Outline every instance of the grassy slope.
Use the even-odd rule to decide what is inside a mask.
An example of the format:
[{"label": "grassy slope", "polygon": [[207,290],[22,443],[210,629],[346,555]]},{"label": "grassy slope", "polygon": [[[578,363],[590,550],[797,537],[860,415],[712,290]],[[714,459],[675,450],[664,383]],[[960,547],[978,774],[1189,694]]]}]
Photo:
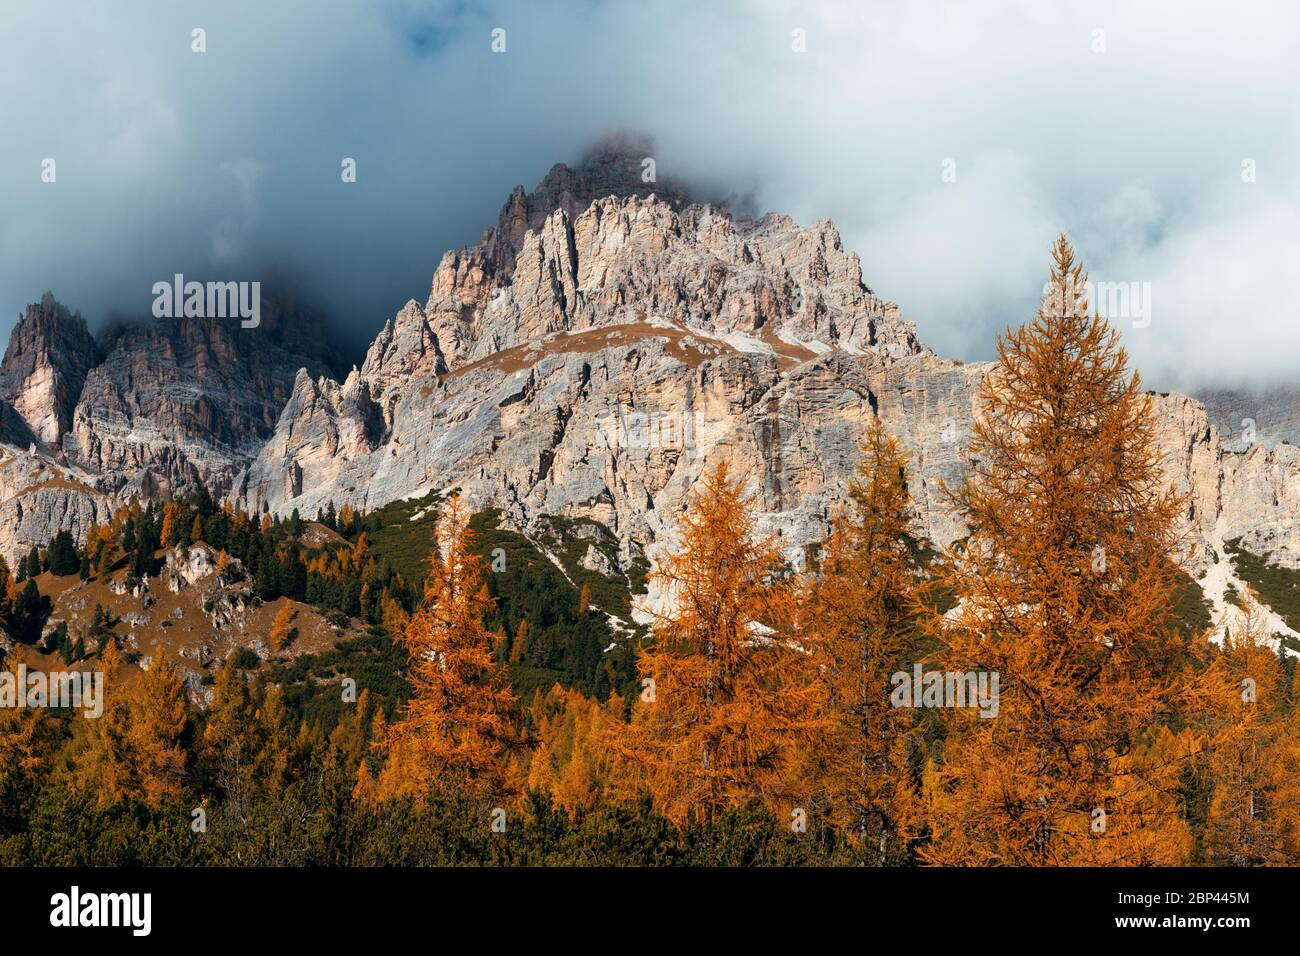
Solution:
[{"label": "grassy slope", "polygon": [[[494,508],[471,517],[477,552],[483,557],[487,585],[498,606],[487,624],[505,635],[498,657],[507,665],[515,690],[525,698],[558,682],[604,698],[611,690],[625,693],[634,682],[634,644],[644,630],[631,624],[630,594],[643,589],[648,565],[640,558],[626,574],[618,571],[608,575],[581,566],[589,547],[594,547],[617,569],[619,548],[613,534],[595,520],[548,517],[539,522],[536,541],[500,526],[501,512]],[[387,562],[410,583],[423,580],[433,545],[437,506],[443,497],[436,490],[421,498],[391,503],[367,515],[367,534],[373,554]],[[521,619],[529,621],[527,649],[511,662],[513,643]],[[581,589],[585,584],[591,596],[591,609],[584,614],[578,608]],[[493,572],[494,558],[504,557],[504,570]],[[612,614],[624,624],[611,624],[605,614]]]}]

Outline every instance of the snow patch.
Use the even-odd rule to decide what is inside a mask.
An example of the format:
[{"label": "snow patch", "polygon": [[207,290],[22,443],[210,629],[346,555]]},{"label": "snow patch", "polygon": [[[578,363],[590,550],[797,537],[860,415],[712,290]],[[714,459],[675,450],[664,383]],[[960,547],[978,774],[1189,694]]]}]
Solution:
[{"label": "snow patch", "polygon": [[[1226,596],[1229,585],[1244,598],[1250,586],[1237,575],[1226,550],[1221,519],[1210,542],[1218,559],[1199,582],[1206,597],[1212,604],[1212,628],[1209,641],[1221,647],[1227,631],[1245,627],[1246,615],[1243,609],[1228,601]],[[1280,616],[1261,600],[1258,605],[1258,613],[1270,634],[1280,634],[1300,639],[1300,633],[1290,627]],[[1266,641],[1275,652],[1281,651],[1300,658],[1300,653],[1285,647],[1274,637]]]}]

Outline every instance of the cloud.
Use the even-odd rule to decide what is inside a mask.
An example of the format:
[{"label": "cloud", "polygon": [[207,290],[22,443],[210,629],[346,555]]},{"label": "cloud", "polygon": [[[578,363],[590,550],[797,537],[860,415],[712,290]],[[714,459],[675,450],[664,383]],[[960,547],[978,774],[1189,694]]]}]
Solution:
[{"label": "cloud", "polygon": [[[1152,324],[1124,331],[1135,361],[1154,385],[1284,381],[1300,326],[1287,281],[1299,247],[1300,125],[1297,9],[1288,3],[1054,4],[710,2],[574,3],[252,0],[179,4],[155,0],[118,5],[72,0],[59,9],[2,0],[7,26],[0,47],[0,102],[0,317],[10,317],[47,287],[91,318],[147,311],[151,282],[178,272],[249,278],[268,268],[300,274],[358,348],[408,297],[423,298],[442,251],[477,239],[515,183],[534,184],[555,161],[575,161],[590,142],[613,129],[644,130],[655,138],[658,173],[700,183],[709,194],[739,193],[803,221],[833,217],[878,294],[897,301],[937,352],[964,358],[988,357],[997,332],[1033,314],[1054,233],[1069,230],[1095,277],[1152,283]],[[56,184],[39,181],[42,158],[58,160]],[[190,52],[193,28],[207,30],[207,53]],[[340,181],[344,157],[357,160],[357,183]],[[491,30],[505,29],[506,53],[492,53]],[[1255,162],[1255,181],[1242,182],[1245,159]]]}]

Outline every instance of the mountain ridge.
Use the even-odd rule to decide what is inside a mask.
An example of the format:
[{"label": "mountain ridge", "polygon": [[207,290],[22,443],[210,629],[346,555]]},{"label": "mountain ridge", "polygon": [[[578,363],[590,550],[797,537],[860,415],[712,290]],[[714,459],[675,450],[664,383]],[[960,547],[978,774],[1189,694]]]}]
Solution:
[{"label": "mountain ridge", "polygon": [[[751,487],[762,530],[776,532],[793,561],[820,541],[851,480],[865,426],[878,416],[909,450],[918,530],[938,545],[950,544],[964,533],[940,492],[962,475],[962,447],[986,365],[942,359],[924,345],[896,305],[877,297],[829,219],[802,226],[778,213],[752,218],[693,199],[677,184],[644,182],[637,156],[606,145],[575,169],[558,164],[531,193],[516,187],[479,243],[442,255],[423,304],[411,299],[375,336],[361,365],[339,379],[292,305],[267,309],[269,333],[257,338],[213,319],[134,325],[89,351],[71,316],[49,296],[36,308],[39,321],[15,328],[0,378],[0,435],[10,447],[0,463],[0,551],[11,557],[65,529],[79,536],[126,500],[167,498],[201,480],[239,507],[312,515],[330,503],[364,509],[459,486],[475,508],[495,508],[521,530],[547,515],[589,518],[613,529],[625,560],[667,546],[690,489],[711,459],[726,454]],[[1171,480],[1188,495],[1186,566],[1203,578],[1219,617],[1229,615],[1230,540],[1285,567],[1300,567],[1299,450],[1277,441],[1238,449],[1225,440],[1203,405],[1184,395],[1153,397]],[[37,331],[54,323],[76,347],[59,362]],[[24,444],[18,420],[38,439]]]}]

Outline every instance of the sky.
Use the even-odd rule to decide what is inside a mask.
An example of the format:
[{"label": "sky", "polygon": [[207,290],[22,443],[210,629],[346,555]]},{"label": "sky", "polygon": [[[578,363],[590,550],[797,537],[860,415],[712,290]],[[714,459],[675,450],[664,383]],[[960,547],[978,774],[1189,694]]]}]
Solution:
[{"label": "sky", "polygon": [[[740,194],[802,222],[829,216],[861,260],[866,283],[917,323],[921,339],[942,355],[971,360],[990,357],[998,333],[1031,317],[1044,285],[1050,241],[1065,230],[1115,306],[1113,318],[1147,383],[1166,388],[1300,384],[1300,315],[1292,284],[1300,240],[1300,3],[791,2],[724,0],[450,2],[446,0],[130,0],[0,0],[0,336],[46,288],[90,321],[149,314],[153,284],[177,273],[223,280],[283,276],[323,309],[355,353],[411,297],[423,302],[442,252],[477,240],[517,182],[531,188],[555,162],[575,162],[595,139],[623,129],[652,137],[658,175],[697,184],[705,195]],[[342,182],[343,159],[356,160],[356,183]],[[504,52],[493,52],[493,30],[504,30]],[[205,52],[195,52],[194,30],[204,30]]]}]

